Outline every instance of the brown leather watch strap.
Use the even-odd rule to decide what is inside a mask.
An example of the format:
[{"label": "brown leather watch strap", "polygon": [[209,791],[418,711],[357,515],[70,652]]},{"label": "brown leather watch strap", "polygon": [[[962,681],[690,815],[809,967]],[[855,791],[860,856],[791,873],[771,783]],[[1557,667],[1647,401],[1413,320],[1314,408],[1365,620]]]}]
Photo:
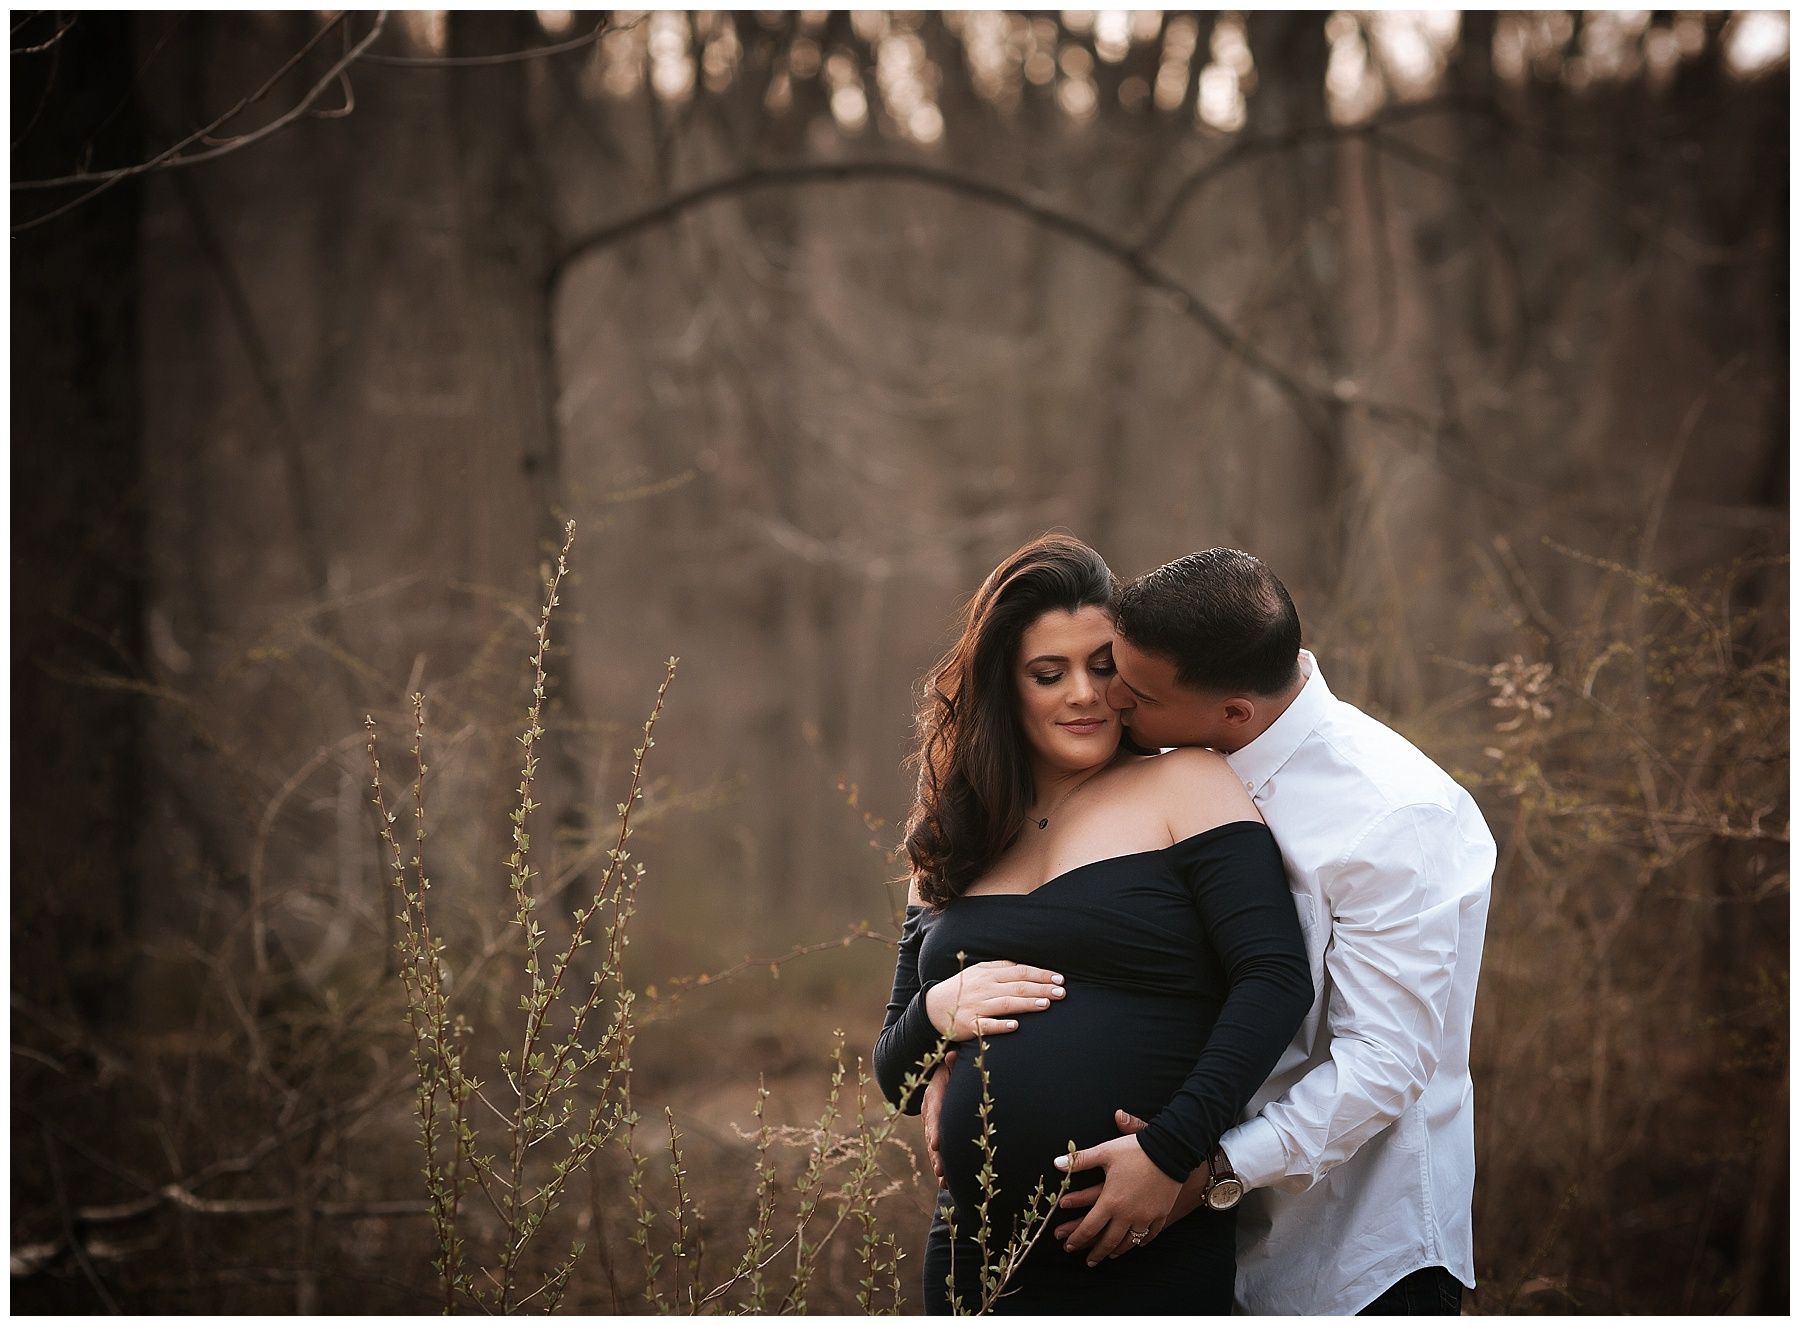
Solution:
[{"label": "brown leather watch strap", "polygon": [[1237,1177],[1232,1169],[1229,1158],[1220,1146],[1216,1146],[1207,1158],[1209,1173],[1209,1186],[1220,1179]]}]

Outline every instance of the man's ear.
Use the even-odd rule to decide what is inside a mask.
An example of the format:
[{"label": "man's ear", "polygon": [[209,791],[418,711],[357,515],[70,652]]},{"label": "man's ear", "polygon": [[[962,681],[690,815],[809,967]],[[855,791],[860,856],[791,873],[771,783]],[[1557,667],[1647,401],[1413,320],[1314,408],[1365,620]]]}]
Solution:
[{"label": "man's ear", "polygon": [[1252,722],[1256,716],[1256,707],[1254,701],[1245,697],[1232,697],[1225,700],[1223,710],[1226,721],[1233,726],[1239,726]]}]

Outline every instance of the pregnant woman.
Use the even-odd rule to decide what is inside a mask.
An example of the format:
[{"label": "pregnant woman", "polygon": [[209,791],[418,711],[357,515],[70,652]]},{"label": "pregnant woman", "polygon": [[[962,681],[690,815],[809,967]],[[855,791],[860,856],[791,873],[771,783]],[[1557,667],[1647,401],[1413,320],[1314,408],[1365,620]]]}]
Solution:
[{"label": "pregnant woman", "polygon": [[[1075,539],[1048,535],[996,567],[970,602],[959,640],[928,676],[919,720],[918,793],[905,838],[913,878],[892,998],[873,1059],[888,1099],[916,1110],[901,1092],[923,1070],[949,1071],[938,1127],[945,1189],[925,1261],[926,1311],[951,1312],[950,1285],[964,1310],[982,1305],[982,1076],[986,1073],[993,1162],[986,1257],[996,1262],[1039,1184],[1054,1193],[1065,1152],[1118,1138],[1117,1109],[1151,1121],[1106,1163],[1104,1192],[1083,1223],[1099,1235],[1074,1255],[1045,1234],[1013,1272],[995,1312],[1230,1312],[1235,1261],[1233,1212],[1206,1207],[1169,1222],[1183,1179],[1203,1165],[1287,1044],[1313,997],[1301,934],[1276,847],[1242,786],[1219,756],[1197,749],[1143,757],[1121,752],[1119,716],[1106,703],[1116,582],[1098,553]],[[935,1062],[946,1040],[956,1055],[947,1070]],[[1072,1186],[1087,1186],[1101,1177],[1084,1171]],[[955,1243],[942,1216],[954,1212]]]}]

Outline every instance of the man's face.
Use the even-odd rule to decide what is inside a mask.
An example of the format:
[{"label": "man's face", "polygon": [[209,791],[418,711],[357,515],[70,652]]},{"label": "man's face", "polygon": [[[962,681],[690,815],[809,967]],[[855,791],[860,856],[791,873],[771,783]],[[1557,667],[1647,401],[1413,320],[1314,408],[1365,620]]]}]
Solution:
[{"label": "man's face", "polygon": [[1189,689],[1178,684],[1174,662],[1162,656],[1138,648],[1122,636],[1114,637],[1113,659],[1116,669],[1108,690],[1108,703],[1119,711],[1135,742],[1145,747],[1204,746],[1229,752],[1238,729],[1227,714],[1228,698]]}]

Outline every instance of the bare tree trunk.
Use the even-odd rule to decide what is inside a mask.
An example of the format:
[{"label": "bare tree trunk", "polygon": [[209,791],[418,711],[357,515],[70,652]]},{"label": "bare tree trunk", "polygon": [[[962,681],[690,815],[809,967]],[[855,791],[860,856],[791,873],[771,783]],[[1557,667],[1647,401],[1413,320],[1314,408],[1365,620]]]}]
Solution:
[{"label": "bare tree trunk", "polygon": [[[108,677],[142,678],[144,650],[144,498],[139,440],[143,397],[138,356],[141,187],[129,182],[53,223],[14,237],[12,350],[13,606],[13,988],[37,1003],[105,1024],[126,1008],[139,909],[138,843],[145,817],[142,697],[95,684]],[[14,179],[56,177],[79,165],[85,150],[107,163],[137,160],[143,149],[137,116],[111,114],[131,80],[138,18],[84,13],[51,51],[13,58]],[[37,22],[15,20],[15,47],[47,41],[65,16],[45,14]],[[15,199],[15,224],[35,213]]]},{"label": "bare tree trunk", "polygon": [[[1346,353],[1337,293],[1344,263],[1337,169],[1338,146],[1330,140],[1304,143],[1283,150],[1267,168],[1258,171],[1259,194],[1272,260],[1291,268],[1298,316],[1284,325],[1299,334],[1290,351],[1295,367],[1329,383],[1344,376]],[[1325,74],[1329,51],[1318,13],[1255,11],[1248,17],[1248,41],[1260,74],[1247,105],[1246,134],[1273,137],[1326,123]],[[1343,572],[1351,513],[1346,504],[1351,476],[1346,418],[1342,405],[1331,405],[1318,435],[1305,484],[1315,496],[1315,556],[1302,579],[1331,586]]]}]

